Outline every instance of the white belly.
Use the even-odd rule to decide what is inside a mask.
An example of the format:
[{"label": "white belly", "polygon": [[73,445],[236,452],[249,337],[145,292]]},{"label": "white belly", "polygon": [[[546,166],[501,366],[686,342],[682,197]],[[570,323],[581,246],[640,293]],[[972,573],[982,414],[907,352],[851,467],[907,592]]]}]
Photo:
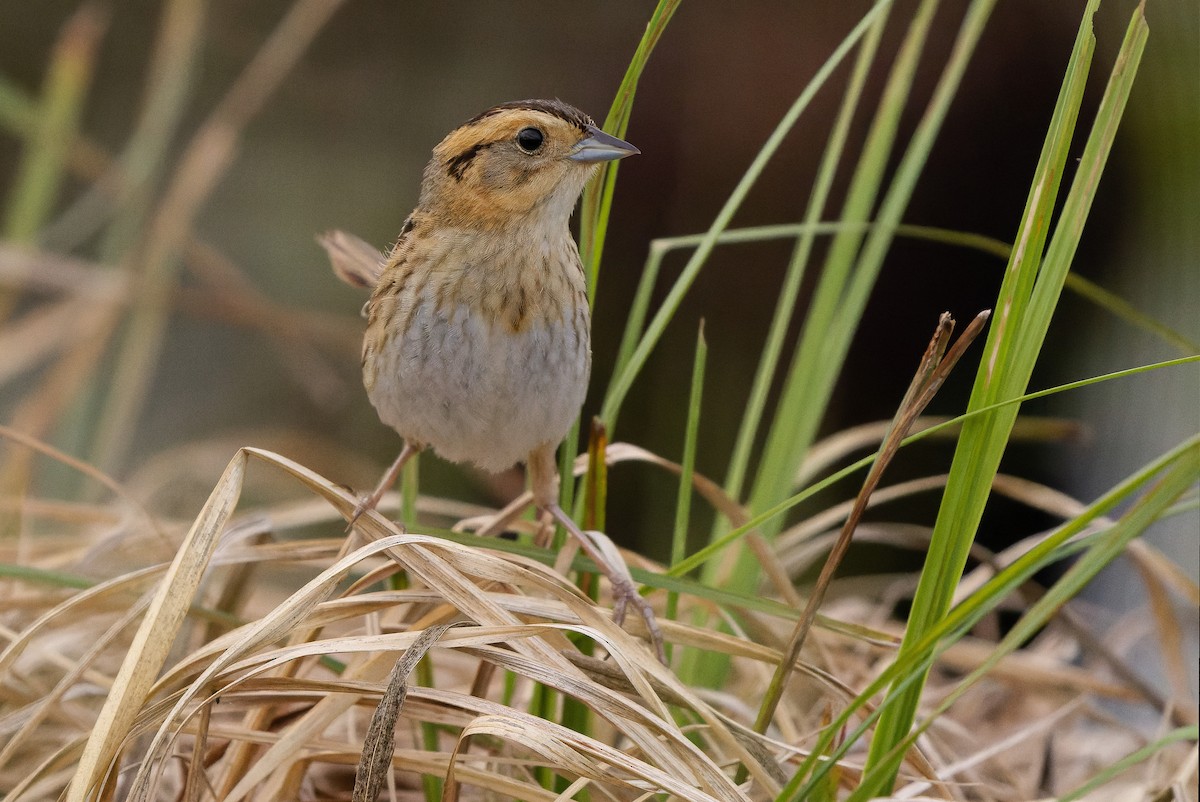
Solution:
[{"label": "white belly", "polygon": [[370,399],[382,420],[415,445],[431,447],[444,458],[458,462],[471,462],[496,472],[525,459],[532,450],[547,443],[558,445],[574,421],[585,397],[590,365],[587,311],[581,309],[575,320],[535,323],[516,333],[501,325],[491,326],[462,306],[438,312],[431,303],[418,306],[406,331],[382,347],[373,357],[374,381],[368,383]]}]

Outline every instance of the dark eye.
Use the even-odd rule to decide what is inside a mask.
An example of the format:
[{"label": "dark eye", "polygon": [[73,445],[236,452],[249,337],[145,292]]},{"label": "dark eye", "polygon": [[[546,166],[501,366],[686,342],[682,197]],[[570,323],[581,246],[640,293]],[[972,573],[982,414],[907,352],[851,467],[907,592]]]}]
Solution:
[{"label": "dark eye", "polygon": [[516,141],[519,147],[524,151],[531,154],[538,150],[542,145],[544,141],[544,133],[535,127],[527,127],[520,130],[516,136]]}]

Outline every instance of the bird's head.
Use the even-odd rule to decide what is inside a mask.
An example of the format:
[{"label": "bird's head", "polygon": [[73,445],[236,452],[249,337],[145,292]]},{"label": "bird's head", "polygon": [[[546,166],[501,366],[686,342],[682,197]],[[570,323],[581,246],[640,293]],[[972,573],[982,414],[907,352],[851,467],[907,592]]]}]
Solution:
[{"label": "bird's head", "polygon": [[506,103],[489,109],[452,131],[435,149],[424,174],[419,210],[455,227],[564,226],[586,181],[599,163],[639,153],[635,147],[598,129],[591,118],[569,105],[556,100],[529,100]]}]

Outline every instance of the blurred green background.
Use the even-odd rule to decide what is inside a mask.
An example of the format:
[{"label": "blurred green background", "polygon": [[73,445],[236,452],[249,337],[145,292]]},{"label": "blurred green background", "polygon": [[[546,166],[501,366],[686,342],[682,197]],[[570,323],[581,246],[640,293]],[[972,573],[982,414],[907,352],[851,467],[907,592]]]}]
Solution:
[{"label": "blurred green background", "polygon": [[[400,443],[374,416],[358,378],[361,295],[334,279],[314,235],[343,227],[384,249],[412,207],[428,152],[447,131],[491,104],[526,97],[560,97],[602,120],[653,7],[652,3],[350,2],[340,4],[278,86],[237,132],[231,161],[198,206],[192,235],[209,249],[167,278],[168,316],[161,351],[147,355],[149,383],[128,438],[97,451],[94,419],[118,371],[113,347],[95,355],[90,390],[45,419],[45,438],[123,478],[183,518],[193,513],[238,445],[272,447],[339,482],[368,488]],[[593,391],[583,413],[595,413],[650,240],[704,230],[780,116],[868,3],[686,0],[671,23],[641,82],[627,138],[644,152],[621,167],[595,312]],[[1149,3],[1150,44],[1075,269],[1196,342],[1200,332],[1200,8],[1187,0]],[[997,8],[906,214],[907,222],[960,229],[1009,240],[1016,227],[1083,3],[1009,0]],[[696,324],[704,317],[710,349],[697,470],[721,480],[790,249],[784,242],[718,249],[629,397],[616,437],[678,460]],[[965,321],[993,300],[1004,265],[992,256],[926,243],[902,240],[892,252],[838,388],[825,432],[892,415],[941,310]],[[1080,417],[1091,433],[1080,442],[1013,447],[1003,468],[1089,499],[1200,426],[1200,377],[1190,368],[1126,380],[1028,405],[1027,412]],[[110,155],[123,152],[138,124],[166,3],[118,0],[94,6],[95,54],[79,130]],[[291,2],[193,2],[201,27],[181,115],[153,190],[168,186],[190,141],[291,7]],[[12,103],[41,94],[57,40],[81,7],[76,1],[0,2],[0,74],[5,125],[0,130],[0,199],[10,200],[27,152]],[[1179,355],[1178,350],[1068,293],[1031,389]],[[802,212],[847,70],[845,65],[803,118],[736,218],[735,226],[796,221]],[[612,472],[608,529],[617,540],[663,558],[677,480],[646,466],[628,466]],[[78,174],[64,184],[35,240],[47,251],[100,260],[107,206]],[[436,494],[501,504],[520,487],[520,474],[491,477],[427,458],[422,463],[422,488]],[[961,18],[961,3],[946,3],[939,14],[901,137],[914,126]],[[48,390],[56,361],[37,360],[0,383],[0,422],[19,422],[32,393]],[[1051,521],[999,503],[983,520],[986,538],[1014,541]],[[1198,520],[1194,512],[1160,524],[1156,535],[1196,575]],[[1112,58],[1133,3],[1108,0],[1098,20],[1099,59]],[[950,446],[923,445],[896,464],[894,479],[946,469]],[[954,415],[964,407],[972,370],[961,368],[930,411]],[[39,466],[31,493],[55,497],[77,492],[63,473]],[[11,326],[39,310],[46,296],[12,289]],[[899,2],[882,51],[894,52],[914,3]],[[890,513],[930,521],[937,501],[929,497]],[[137,247],[118,267],[143,282]],[[884,57],[870,83],[877,94],[890,58]],[[857,118],[852,142],[861,142],[869,116]],[[669,258],[663,287],[686,257]],[[256,313],[258,299],[270,300],[273,317]],[[698,513],[692,528],[705,533],[709,519]]]}]

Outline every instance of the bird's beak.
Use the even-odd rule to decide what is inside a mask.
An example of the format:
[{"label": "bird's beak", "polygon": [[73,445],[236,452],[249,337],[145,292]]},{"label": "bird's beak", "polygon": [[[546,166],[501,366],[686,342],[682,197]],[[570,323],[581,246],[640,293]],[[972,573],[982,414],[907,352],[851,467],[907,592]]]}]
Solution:
[{"label": "bird's beak", "polygon": [[622,140],[608,134],[593,126],[588,126],[586,130],[588,135],[576,144],[567,158],[574,161],[588,163],[608,161],[622,158],[641,153],[638,148]]}]

